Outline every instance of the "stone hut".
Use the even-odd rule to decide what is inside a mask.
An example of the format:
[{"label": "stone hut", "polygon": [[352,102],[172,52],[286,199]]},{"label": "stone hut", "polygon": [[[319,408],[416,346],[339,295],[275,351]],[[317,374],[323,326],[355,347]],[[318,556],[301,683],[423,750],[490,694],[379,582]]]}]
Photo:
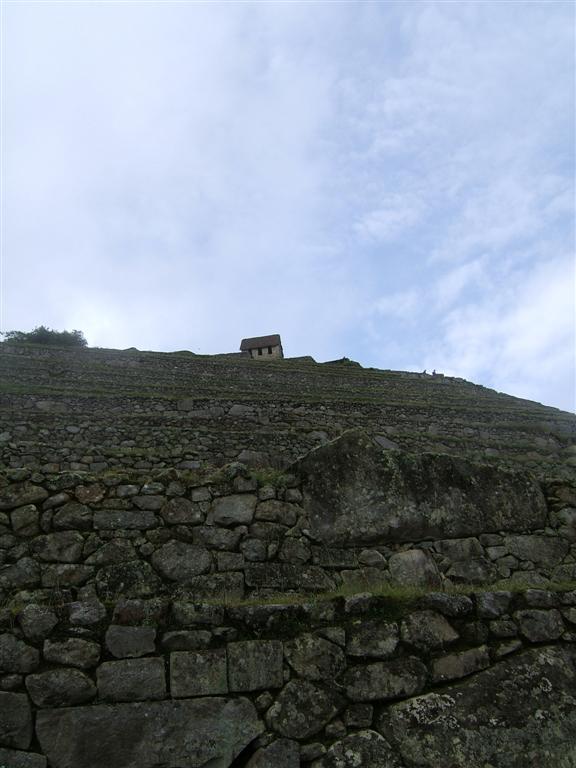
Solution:
[{"label": "stone hut", "polygon": [[243,339],[241,342],[240,351],[249,354],[253,359],[262,360],[276,358],[282,359],[284,356],[281,342],[281,338],[279,334],[270,335]]}]

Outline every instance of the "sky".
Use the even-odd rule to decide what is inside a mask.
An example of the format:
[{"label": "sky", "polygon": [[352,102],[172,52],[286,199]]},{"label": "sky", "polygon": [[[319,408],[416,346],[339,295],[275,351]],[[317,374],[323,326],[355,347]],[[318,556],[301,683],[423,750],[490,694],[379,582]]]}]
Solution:
[{"label": "sky", "polygon": [[382,369],[438,371],[570,411],[576,408],[574,44],[575,6],[571,1],[343,2],[107,2],[2,0],[2,201],[1,330],[30,330],[41,324],[59,330],[81,329],[91,346],[213,353],[237,351],[241,338],[280,332],[286,356],[311,355],[319,361],[345,357]]}]

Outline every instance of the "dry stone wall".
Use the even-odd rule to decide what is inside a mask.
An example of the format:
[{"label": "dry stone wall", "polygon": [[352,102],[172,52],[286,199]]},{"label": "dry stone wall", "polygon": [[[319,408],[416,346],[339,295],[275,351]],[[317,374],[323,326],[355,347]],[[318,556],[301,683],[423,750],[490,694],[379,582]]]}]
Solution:
[{"label": "dry stone wall", "polygon": [[194,768],[244,766],[251,768],[311,768],[479,766],[493,765],[503,768],[571,766],[576,755],[576,593],[532,589],[519,596],[509,591],[482,592],[469,596],[431,593],[409,606],[367,594],[310,603],[226,606],[192,601],[188,596],[102,600],[94,595],[40,602],[30,593],[17,609],[0,611],[0,765],[11,768]]}]

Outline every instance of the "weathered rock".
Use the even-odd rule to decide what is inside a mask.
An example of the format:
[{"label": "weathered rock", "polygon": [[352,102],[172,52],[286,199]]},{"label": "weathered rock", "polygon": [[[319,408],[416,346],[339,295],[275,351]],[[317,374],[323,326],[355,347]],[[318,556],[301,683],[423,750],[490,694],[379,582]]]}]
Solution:
[{"label": "weathered rock", "polygon": [[28,675],[26,679],[26,687],[33,702],[39,707],[47,708],[48,707],[73,706],[85,703],[93,699],[96,695],[96,689],[91,679],[78,669],[55,669],[40,673]]},{"label": "weathered rock", "polygon": [[449,681],[464,677],[468,675],[479,671],[488,667],[490,663],[490,658],[488,649],[485,645],[480,647],[466,650],[459,653],[450,654],[433,660],[431,676],[432,682],[436,683]]},{"label": "weathered rock", "polygon": [[242,534],[236,530],[232,530],[209,526],[196,526],[193,530],[194,543],[204,546],[211,550],[232,551],[237,549]]},{"label": "weathered rock", "polygon": [[332,745],[324,756],[313,762],[311,768],[358,768],[362,766],[369,768],[399,768],[402,764],[388,742],[379,734],[371,730],[365,730],[348,736]]},{"label": "weathered rock", "polygon": [[76,563],[81,559],[84,540],[81,534],[75,531],[64,531],[57,533],[49,534],[36,537],[30,544],[30,550],[35,556],[44,561],[49,562]]},{"label": "weathered rock", "polygon": [[508,613],[512,602],[513,594],[508,591],[494,591],[492,592],[485,592],[476,594],[475,597],[478,617],[491,619],[499,617]]},{"label": "weathered rock", "polygon": [[40,655],[37,649],[28,645],[11,634],[7,633],[0,635],[0,671],[12,673],[19,673],[24,674],[32,672],[38,667],[40,659]]},{"label": "weathered rock", "polygon": [[131,765],[140,768],[183,768],[200,768],[209,766],[229,766],[237,755],[264,730],[253,705],[246,699],[205,698],[188,701],[170,701],[93,706],[56,710],[45,710],[38,713],[36,730],[41,746],[53,768],[126,768]]},{"label": "weathered rock", "polygon": [[190,501],[184,498],[177,497],[169,500],[162,508],[160,513],[165,522],[169,525],[196,525],[204,521],[205,515],[198,507]]},{"label": "weathered rock", "polygon": [[397,623],[389,621],[365,620],[363,621],[356,621],[348,627],[347,634],[346,653],[351,656],[374,658],[388,658],[394,653],[399,641],[399,632]]},{"label": "weathered rock", "polygon": [[32,642],[39,642],[48,636],[58,623],[58,619],[54,611],[47,606],[35,604],[29,604],[22,609],[18,616],[18,620],[26,639]]},{"label": "weathered rock", "polygon": [[187,581],[186,587],[186,591],[190,598],[197,601],[208,600],[220,600],[224,602],[231,600],[238,600],[243,598],[244,594],[244,574],[237,572],[204,575],[191,578]]},{"label": "weathered rock", "polygon": [[172,697],[177,698],[214,695],[228,693],[227,664],[226,648],[220,650],[192,652],[175,652],[170,655],[170,688]]},{"label": "weathered rock", "polygon": [[246,584],[252,587],[276,589],[280,590],[291,589],[313,592],[329,591],[334,588],[335,584],[321,567],[313,566],[306,566],[284,563],[255,563],[246,566],[245,572]]},{"label": "weathered rock", "polygon": [[424,609],[430,609],[448,617],[459,618],[469,615],[474,610],[474,605],[471,599],[464,595],[456,595],[439,592],[425,595],[418,603],[418,607]]},{"label": "weathered rock", "polygon": [[114,539],[98,549],[86,558],[84,562],[88,565],[109,565],[123,563],[133,560],[137,560],[138,556],[133,545],[129,540],[121,539]]},{"label": "weathered rock", "polygon": [[465,560],[454,562],[447,572],[446,576],[456,583],[479,584],[486,584],[497,580],[499,576],[498,568],[495,564],[485,557],[478,557]]},{"label": "weathered rock", "polygon": [[55,530],[71,530],[84,531],[91,530],[93,526],[93,512],[86,504],[75,502],[68,502],[55,513],[53,519],[53,526]]},{"label": "weathered rock", "polygon": [[107,614],[105,606],[98,600],[94,599],[73,602],[68,605],[69,620],[72,625],[84,627],[91,627],[97,625],[106,618]]},{"label": "weathered rock", "polygon": [[100,658],[100,647],[98,643],[80,638],[67,638],[63,640],[45,640],[43,647],[43,656],[45,660],[52,663],[65,665],[75,667],[82,669],[88,669],[96,666]]},{"label": "weathered rock", "polygon": [[544,768],[569,767],[576,756],[576,673],[575,668],[576,650],[564,647],[542,647],[503,659],[498,664],[463,681],[443,688],[441,692],[422,695],[386,708],[379,719],[378,729],[401,755],[406,765],[427,768],[446,766],[461,768],[492,765],[501,768],[525,768],[528,764]]},{"label": "weathered rock", "polygon": [[291,504],[272,499],[267,501],[261,502],[257,505],[255,516],[255,520],[277,523],[290,527],[296,523],[298,512],[298,508]]},{"label": "weathered rock", "polygon": [[365,702],[380,700],[389,700],[408,697],[419,693],[423,688],[427,678],[427,670],[424,664],[418,659],[414,657],[404,657],[388,662],[379,662],[363,666],[350,667],[344,676],[347,695],[352,701]]},{"label": "weathered rock", "polygon": [[0,567],[0,589],[8,591],[35,588],[40,582],[41,576],[40,565],[33,559],[28,557],[24,557],[14,564]]},{"label": "weathered rock", "polygon": [[208,516],[208,524],[227,526],[238,525],[248,525],[253,521],[257,501],[257,497],[252,494],[237,494],[218,498],[213,501],[211,510]]},{"label": "weathered rock", "polygon": [[163,578],[185,585],[190,583],[193,578],[209,571],[212,563],[211,555],[205,547],[178,541],[169,541],[152,554],[151,562],[153,566]]},{"label": "weathered rock", "polygon": [[305,634],[293,640],[284,643],[284,654],[289,664],[299,676],[311,680],[327,681],[335,679],[342,673],[346,666],[345,656],[341,648],[325,639],[312,634]]},{"label": "weathered rock", "polygon": [[32,738],[32,714],[28,698],[25,694],[0,691],[0,746],[11,747],[18,749],[28,749]]},{"label": "weathered rock", "polygon": [[287,739],[279,739],[269,746],[258,750],[250,759],[246,765],[246,768],[300,768],[300,748],[297,742]]},{"label": "weathered rock", "polygon": [[106,632],[105,639],[106,648],[111,654],[117,658],[133,658],[156,652],[155,651],[156,628],[149,626],[131,626],[111,625]]},{"label": "weathered rock", "polygon": [[99,510],[94,513],[94,528],[97,530],[124,530],[128,529],[139,530],[146,530],[154,528],[158,525],[158,519],[153,511],[141,510],[142,511],[130,510]]},{"label": "weathered rock", "polygon": [[312,451],[293,466],[304,476],[304,506],[309,515],[311,536],[326,544],[343,544],[347,546],[382,541],[413,541],[476,536],[482,533],[507,530],[530,530],[544,526],[546,518],[546,503],[539,484],[526,472],[507,472],[492,466],[475,464],[464,459],[441,454],[413,454],[383,451],[361,430],[351,430],[327,445]]},{"label": "weathered rock", "polygon": [[228,645],[228,675],[230,690],[244,692],[270,688],[277,688],[283,686],[283,651],[281,642],[273,640],[233,642]]},{"label": "weathered rock", "polygon": [[172,619],[178,626],[191,626],[204,625],[213,626],[224,623],[224,610],[222,606],[185,601],[175,601],[172,603],[171,614]]},{"label": "weathered rock", "polygon": [[81,586],[93,577],[94,573],[94,567],[69,563],[59,563],[43,565],[41,571],[41,584],[43,588],[49,588],[61,589],[69,587],[76,587]]},{"label": "weathered rock", "polygon": [[437,552],[438,552],[454,562],[471,559],[483,556],[484,552],[479,540],[474,537],[469,538],[441,540],[434,542],[434,546]]},{"label": "weathered rock", "polygon": [[519,559],[534,562],[537,567],[550,568],[559,565],[567,553],[570,546],[568,542],[560,538],[554,537],[535,535],[511,535],[505,537],[505,545],[510,553]]},{"label": "weathered rock", "polygon": [[443,616],[429,610],[414,611],[401,622],[401,637],[404,642],[413,647],[423,651],[442,648],[458,639],[459,635]]},{"label": "weathered rock", "polygon": [[528,609],[515,612],[513,617],[518,623],[521,634],[532,642],[543,642],[558,639],[562,634],[564,630],[564,626],[560,612],[556,609],[548,610]]},{"label": "weathered rock", "polygon": [[320,731],[343,707],[343,699],[332,689],[326,688],[306,680],[291,680],[281,691],[276,701],[267,713],[268,720],[272,728],[282,736],[295,739],[307,739]]},{"label": "weathered rock", "polygon": [[162,637],[162,647],[167,651],[194,651],[208,648],[212,639],[212,633],[207,630],[175,630],[165,633]]},{"label": "weathered rock", "polygon": [[396,582],[403,585],[424,586],[432,588],[436,588],[440,586],[441,582],[441,577],[437,567],[431,556],[420,550],[414,549],[393,554],[389,559],[389,566],[391,579]]},{"label": "weathered rock", "polygon": [[97,681],[98,693],[100,700],[115,702],[128,701],[141,701],[162,699],[166,697],[166,685],[164,663],[163,658],[149,658],[147,659],[129,659],[120,661],[106,662],[99,666],[97,672]]},{"label": "weathered rock", "polygon": [[0,510],[8,510],[27,505],[41,502],[48,498],[49,494],[43,487],[27,483],[20,485],[6,487],[0,490]]},{"label": "weathered rock", "polygon": [[27,752],[18,751],[7,749],[0,747],[0,765],[10,768],[46,768],[47,764],[46,759],[43,755]]},{"label": "weathered rock", "polygon": [[105,599],[116,599],[120,596],[127,598],[134,598],[154,596],[159,590],[161,582],[157,575],[148,563],[139,561],[125,563],[108,566],[100,569],[96,577],[96,584],[98,595]]},{"label": "weathered rock", "polygon": [[10,516],[13,530],[19,537],[29,537],[37,535],[40,532],[39,527],[39,512],[35,505],[30,504],[25,506],[17,508],[12,511]]}]

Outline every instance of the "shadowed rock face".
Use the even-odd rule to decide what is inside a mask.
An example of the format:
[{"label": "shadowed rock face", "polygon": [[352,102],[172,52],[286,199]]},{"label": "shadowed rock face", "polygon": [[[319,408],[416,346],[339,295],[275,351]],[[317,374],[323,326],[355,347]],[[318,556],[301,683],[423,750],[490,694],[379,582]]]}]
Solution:
[{"label": "shadowed rock face", "polygon": [[377,728],[400,754],[406,767],[431,768],[483,768],[488,765],[500,768],[525,768],[532,765],[541,768],[572,768],[576,763],[576,649],[567,647],[540,647],[524,652],[476,675],[464,682],[445,687],[438,693],[429,693],[389,707],[382,713]]},{"label": "shadowed rock face", "polygon": [[309,516],[309,526],[312,536],[324,544],[352,545],[475,536],[482,533],[511,530],[530,530],[543,527],[546,519],[546,504],[541,488],[535,479],[527,472],[510,472],[442,454],[410,454],[397,451],[385,451],[361,430],[351,430],[340,438],[311,452],[293,466],[304,478],[304,503]]},{"label": "shadowed rock face", "polygon": [[262,730],[254,706],[246,699],[201,698],[196,700],[151,702],[140,704],[125,704],[45,710],[38,713],[36,731],[43,750],[53,768],[181,768],[199,768],[208,764],[217,768],[227,768],[233,760]]}]

